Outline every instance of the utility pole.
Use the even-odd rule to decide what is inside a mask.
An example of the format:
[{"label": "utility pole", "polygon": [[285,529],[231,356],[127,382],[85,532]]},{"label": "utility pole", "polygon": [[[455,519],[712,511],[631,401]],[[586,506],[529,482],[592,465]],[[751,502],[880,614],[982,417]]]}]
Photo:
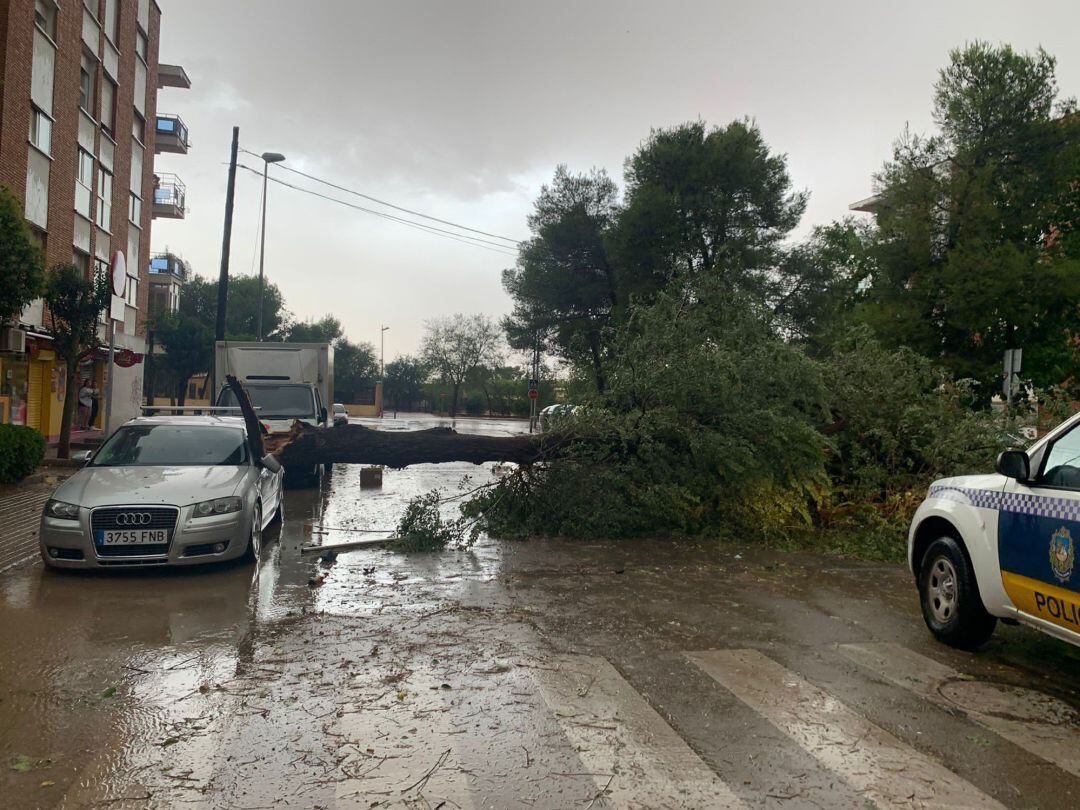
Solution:
[{"label": "utility pole", "polygon": [[[234,126],[232,132],[231,151],[225,205],[224,225],[219,279],[215,341],[225,340],[227,307],[228,279],[234,201],[235,182],[238,148],[239,126]],[[214,354],[213,385],[211,392],[211,402],[215,397],[218,384],[217,376],[219,371],[216,367],[216,350]]]},{"label": "utility pole", "polygon": [[531,435],[537,425],[537,411],[539,380],[539,333],[537,333],[536,340],[534,345],[533,360],[531,368],[531,381],[535,382],[536,386],[536,396],[530,389],[530,418],[529,431]]}]

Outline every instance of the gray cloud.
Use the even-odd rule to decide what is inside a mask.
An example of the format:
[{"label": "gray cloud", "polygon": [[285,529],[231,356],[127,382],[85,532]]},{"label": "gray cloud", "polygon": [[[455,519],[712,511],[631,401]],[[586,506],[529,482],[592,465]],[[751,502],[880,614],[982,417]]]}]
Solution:
[{"label": "gray cloud", "polygon": [[[185,65],[194,85],[190,91],[163,90],[158,108],[179,113],[190,126],[194,146],[188,156],[158,156],[158,168],[179,173],[188,184],[190,215],[185,222],[155,222],[154,247],[180,251],[206,276],[217,273],[230,127],[240,125],[242,145],[254,151],[281,150],[293,166],[406,206],[494,232],[523,237],[531,199],[559,161],[579,170],[601,165],[619,179],[623,160],[653,128],[699,118],[718,124],[747,115],[756,119],[774,148],[788,154],[793,180],[813,194],[801,231],[845,215],[847,203],[870,193],[870,180],[906,121],[916,130],[929,130],[930,86],[949,49],[975,38],[1009,42],[1025,50],[1042,45],[1059,57],[1059,80],[1066,93],[1080,93],[1080,62],[1075,45],[1080,9],[1074,2],[789,2],[404,2],[163,0],[161,60]],[[430,236],[282,188],[271,187],[266,269],[298,316],[314,317],[333,311],[354,339],[377,341],[379,323],[388,323],[387,356],[416,350],[424,318],[456,311],[501,315],[510,307],[499,285],[499,270],[513,259]],[[239,174],[232,271],[248,272],[252,266],[260,180]]]}]

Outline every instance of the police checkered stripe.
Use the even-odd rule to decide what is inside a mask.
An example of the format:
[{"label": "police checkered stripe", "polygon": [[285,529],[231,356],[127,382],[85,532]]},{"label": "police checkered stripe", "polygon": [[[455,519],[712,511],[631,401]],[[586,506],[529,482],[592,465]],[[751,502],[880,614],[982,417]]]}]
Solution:
[{"label": "police checkered stripe", "polygon": [[1080,499],[1045,496],[1028,493],[1010,493],[951,486],[936,486],[930,488],[930,496],[954,500],[967,499],[974,507],[1070,521],[1080,521]]}]

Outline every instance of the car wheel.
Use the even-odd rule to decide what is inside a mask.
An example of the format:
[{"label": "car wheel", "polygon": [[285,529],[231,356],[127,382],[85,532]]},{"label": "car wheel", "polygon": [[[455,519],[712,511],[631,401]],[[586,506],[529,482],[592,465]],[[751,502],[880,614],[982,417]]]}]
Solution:
[{"label": "car wheel", "polygon": [[980,597],[974,571],[959,542],[951,536],[943,536],[932,543],[924,554],[918,578],[921,606],[926,625],[938,640],[951,646],[967,650],[975,650],[987,641],[994,631],[997,620],[985,610]]},{"label": "car wheel", "polygon": [[257,502],[254,508],[249,539],[244,557],[247,561],[257,563],[259,559],[261,551],[262,529],[262,516],[261,503]]}]

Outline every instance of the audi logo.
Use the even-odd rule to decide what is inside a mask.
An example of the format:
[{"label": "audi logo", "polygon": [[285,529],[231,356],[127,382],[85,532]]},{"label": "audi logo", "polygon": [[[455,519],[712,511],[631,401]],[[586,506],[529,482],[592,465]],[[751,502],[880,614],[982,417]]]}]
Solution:
[{"label": "audi logo", "polygon": [[136,526],[147,525],[151,522],[152,518],[151,514],[146,512],[139,513],[134,512],[130,513],[121,513],[115,516],[115,524],[123,526]]}]

